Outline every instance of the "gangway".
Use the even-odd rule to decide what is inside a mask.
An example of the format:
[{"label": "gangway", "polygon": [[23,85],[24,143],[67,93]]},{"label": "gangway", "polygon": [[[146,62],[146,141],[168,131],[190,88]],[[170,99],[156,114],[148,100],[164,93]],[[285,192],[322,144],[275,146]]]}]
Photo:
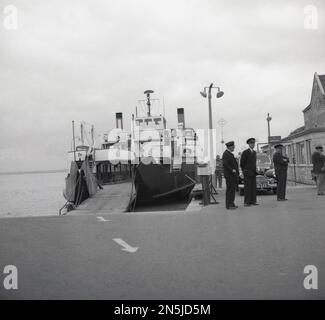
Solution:
[{"label": "gangway", "polygon": [[102,190],[99,190],[93,197],[89,198],[79,205],[75,210],[70,212],[69,215],[74,214],[85,214],[116,213],[120,213],[128,211],[129,202],[133,192],[132,187],[132,181],[124,182],[113,184],[104,185]]}]

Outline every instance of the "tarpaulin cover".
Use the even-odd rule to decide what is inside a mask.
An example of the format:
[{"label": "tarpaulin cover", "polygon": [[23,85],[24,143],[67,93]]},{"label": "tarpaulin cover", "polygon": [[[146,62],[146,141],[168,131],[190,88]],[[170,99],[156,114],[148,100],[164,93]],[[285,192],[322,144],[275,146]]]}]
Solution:
[{"label": "tarpaulin cover", "polygon": [[71,162],[70,168],[70,172],[69,173],[65,179],[65,189],[63,193],[64,196],[66,200],[73,201],[75,198],[76,187],[77,183],[78,173],[78,166],[76,162]]}]

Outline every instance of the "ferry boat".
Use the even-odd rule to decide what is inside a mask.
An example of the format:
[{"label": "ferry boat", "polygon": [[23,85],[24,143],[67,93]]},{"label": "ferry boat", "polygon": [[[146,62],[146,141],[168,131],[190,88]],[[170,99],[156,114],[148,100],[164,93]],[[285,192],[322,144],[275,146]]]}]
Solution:
[{"label": "ferry boat", "polygon": [[73,145],[72,150],[68,152],[69,171],[65,179],[65,186],[63,195],[67,201],[65,205],[60,209],[60,214],[64,207],[68,211],[74,209],[82,203],[86,199],[95,195],[98,189],[102,189],[102,184],[120,183],[131,179],[132,175],[132,162],[133,156],[130,150],[131,142],[131,136],[123,131],[123,119],[121,113],[116,113],[116,120],[117,127],[109,133],[103,135],[101,143],[97,147],[94,138],[94,126],[91,126],[90,138],[85,139],[85,123],[81,122],[80,129],[79,145],[76,145],[76,138],[74,134],[74,121],[72,122],[73,130]]},{"label": "ferry boat", "polygon": [[85,130],[83,122],[80,128],[80,144],[75,145],[74,126],[73,122],[73,147],[69,153],[69,160],[70,170],[65,180],[66,186],[63,194],[67,201],[65,208],[69,211],[75,208],[88,198],[93,196],[103,184],[114,184],[129,181],[132,188],[130,194],[127,210],[132,212],[138,204],[152,202],[162,199],[176,198],[182,200],[188,199],[191,192],[197,181],[197,133],[191,128],[185,127],[184,108],[177,108],[178,122],[177,128],[167,128],[167,122],[165,116],[152,110],[152,101],[157,99],[151,99],[152,90],[148,90],[143,93],[147,96],[144,101],[147,111],[143,114],[132,115],[131,128],[131,134],[123,130],[123,118],[122,113],[116,113],[116,128],[109,133],[102,136],[103,140],[97,147],[94,138],[94,126],[91,127],[90,138],[85,139]]},{"label": "ferry boat", "polygon": [[186,199],[189,195],[196,183],[196,174],[197,168],[196,149],[197,137],[195,131],[191,128],[185,128],[184,111],[183,107],[178,109],[178,128],[167,128],[167,123],[163,114],[152,113],[151,96],[155,91],[148,90],[143,93],[147,96],[145,102],[147,109],[145,115],[139,115],[137,111],[135,116],[132,117],[132,141],[136,159],[134,169],[135,202],[148,202],[171,197],[181,199]]}]

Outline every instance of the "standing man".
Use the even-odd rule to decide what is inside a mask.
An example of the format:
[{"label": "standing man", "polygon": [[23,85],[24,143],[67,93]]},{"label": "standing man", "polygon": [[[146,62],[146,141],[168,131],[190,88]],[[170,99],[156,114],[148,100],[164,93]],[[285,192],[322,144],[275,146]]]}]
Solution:
[{"label": "standing man", "polygon": [[287,172],[289,160],[289,158],[283,155],[283,146],[282,144],[278,144],[274,146],[275,150],[275,152],[273,156],[273,160],[275,172],[275,174],[277,181],[277,201],[283,201],[287,200],[285,197],[286,192]]},{"label": "standing man", "polygon": [[323,153],[323,148],[320,144],[315,147],[315,152],[312,154],[313,172],[316,176],[317,189],[318,195],[325,195],[325,157]]},{"label": "standing man", "polygon": [[227,148],[225,152],[223,154],[222,160],[224,171],[224,175],[226,182],[226,208],[229,209],[235,209],[239,207],[234,204],[235,199],[235,195],[238,175],[239,174],[238,165],[238,164],[233,154],[233,152],[235,148],[234,141],[230,141],[225,144]]},{"label": "standing man", "polygon": [[257,173],[256,168],[256,153],[254,149],[255,145],[255,138],[249,138],[246,142],[249,146],[249,148],[242,152],[240,162],[240,166],[243,172],[244,178],[244,206],[257,205],[256,200],[256,177]]},{"label": "standing man", "polygon": [[216,166],[215,173],[216,185],[218,185],[221,190],[222,187],[222,183],[223,165],[222,160],[218,154],[216,157]]}]

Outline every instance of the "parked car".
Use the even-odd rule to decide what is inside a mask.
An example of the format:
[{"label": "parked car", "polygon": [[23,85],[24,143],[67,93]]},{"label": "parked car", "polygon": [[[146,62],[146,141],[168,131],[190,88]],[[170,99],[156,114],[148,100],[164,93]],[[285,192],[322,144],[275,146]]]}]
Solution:
[{"label": "parked car", "polygon": [[[272,166],[271,160],[269,156],[263,153],[256,153],[257,161],[257,170],[258,174],[256,177],[256,186],[257,192],[272,192],[276,195],[277,187],[277,182],[274,170]],[[240,195],[244,195],[244,179],[243,174],[240,170],[238,185],[238,190]]]}]

